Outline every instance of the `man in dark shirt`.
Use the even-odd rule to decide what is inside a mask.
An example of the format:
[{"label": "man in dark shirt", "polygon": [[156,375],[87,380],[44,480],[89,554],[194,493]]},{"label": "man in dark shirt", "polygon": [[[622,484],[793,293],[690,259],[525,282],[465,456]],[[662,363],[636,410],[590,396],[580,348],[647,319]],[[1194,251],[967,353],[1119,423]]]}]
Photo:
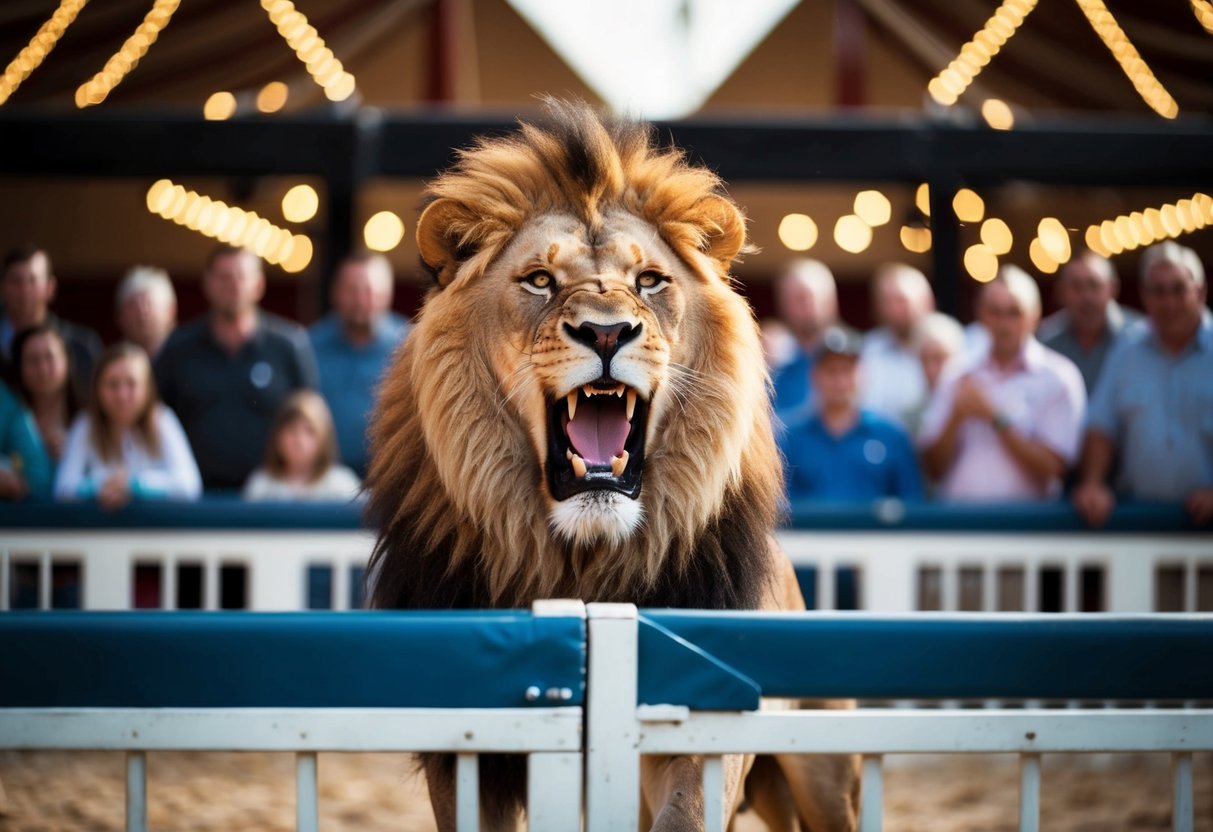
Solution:
[{"label": "man in dark shirt", "polygon": [[249,251],[224,245],[211,251],[203,277],[203,289],[211,310],[207,315],[175,329],[156,359],[155,376],[163,401],[176,412],[188,436],[206,489],[239,489],[261,460],[275,412],[293,390],[318,386],[316,363],[305,329],[258,308],[266,286],[260,260]]},{"label": "man in dark shirt", "polygon": [[[95,364],[102,348],[102,342],[95,331],[63,320],[51,313],[49,307],[55,295],[57,284],[49,256],[44,250],[33,246],[26,246],[9,252],[4,261],[0,290],[3,297],[4,307],[0,317],[0,352],[6,365],[11,359],[11,346],[14,338],[21,330],[46,323],[57,329],[62,336],[69,352],[74,383],[79,394],[86,395],[91,388],[91,380]],[[6,372],[16,372],[16,368],[7,368]]]}]

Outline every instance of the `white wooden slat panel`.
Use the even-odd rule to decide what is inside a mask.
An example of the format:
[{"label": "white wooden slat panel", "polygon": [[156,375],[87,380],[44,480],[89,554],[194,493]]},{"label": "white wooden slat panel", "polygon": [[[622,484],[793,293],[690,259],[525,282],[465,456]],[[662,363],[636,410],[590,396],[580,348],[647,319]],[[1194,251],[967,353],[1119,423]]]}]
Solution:
[{"label": "white wooden slat panel", "polygon": [[296,756],[296,832],[319,832],[319,804],[317,757],[316,752],[298,752]]},{"label": "white wooden slat panel", "polygon": [[1040,812],[1041,759],[1039,754],[1024,753],[1020,755],[1020,791],[1019,826],[1020,832],[1039,832]]},{"label": "white wooden slat panel", "polygon": [[581,747],[581,711],[580,707],[520,709],[147,709],[0,709],[0,747],[16,749],[73,749],[319,751],[483,751],[522,754],[532,750],[575,752]]},{"label": "white wooden slat panel", "polygon": [[683,724],[646,723],[640,736],[639,753],[840,753],[883,754],[907,753],[1167,751],[1186,748],[1213,748],[1213,710],[1013,710],[915,711],[900,709],[865,709],[849,711],[793,711],[730,713],[692,713]]},{"label": "white wooden slat panel", "polygon": [[147,832],[148,826],[147,799],[146,754],[142,751],[130,751],[126,756],[126,832]]},{"label": "white wooden slat panel", "polygon": [[567,832],[580,828],[582,812],[583,774],[582,756],[578,753],[559,753],[537,752],[528,755],[528,793],[527,810],[528,832]]},{"label": "white wooden slat panel", "polygon": [[635,832],[639,815],[640,763],[636,747],[639,729],[636,713],[638,655],[637,640],[637,612],[635,606],[623,604],[592,604],[588,606],[589,649],[586,776],[587,832]]},{"label": "white wooden slat panel", "polygon": [[868,755],[863,757],[862,766],[862,781],[860,815],[860,832],[880,832],[883,828],[883,790],[882,759],[880,755]]},{"label": "white wooden slat panel", "polygon": [[471,753],[459,753],[456,760],[456,832],[479,832],[480,824],[478,755]]}]

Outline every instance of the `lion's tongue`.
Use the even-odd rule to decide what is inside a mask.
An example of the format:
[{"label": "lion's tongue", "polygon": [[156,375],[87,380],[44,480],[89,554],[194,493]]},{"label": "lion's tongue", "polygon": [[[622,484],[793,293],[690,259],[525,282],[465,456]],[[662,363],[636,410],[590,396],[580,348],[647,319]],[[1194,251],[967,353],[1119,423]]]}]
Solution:
[{"label": "lion's tongue", "polygon": [[612,395],[603,395],[585,399],[577,406],[575,418],[567,423],[567,433],[575,451],[588,465],[609,465],[612,457],[621,455],[630,429],[623,399]]}]

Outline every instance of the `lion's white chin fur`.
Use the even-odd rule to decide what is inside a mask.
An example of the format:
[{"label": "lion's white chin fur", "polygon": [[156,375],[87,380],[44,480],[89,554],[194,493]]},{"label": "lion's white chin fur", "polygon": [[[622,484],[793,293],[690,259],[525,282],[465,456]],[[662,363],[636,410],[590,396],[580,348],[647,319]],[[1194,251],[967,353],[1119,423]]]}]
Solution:
[{"label": "lion's white chin fur", "polygon": [[598,544],[619,545],[626,541],[642,522],[643,510],[640,502],[617,492],[603,491],[592,491],[578,494],[552,505],[549,518],[554,534],[575,545],[593,545]]}]

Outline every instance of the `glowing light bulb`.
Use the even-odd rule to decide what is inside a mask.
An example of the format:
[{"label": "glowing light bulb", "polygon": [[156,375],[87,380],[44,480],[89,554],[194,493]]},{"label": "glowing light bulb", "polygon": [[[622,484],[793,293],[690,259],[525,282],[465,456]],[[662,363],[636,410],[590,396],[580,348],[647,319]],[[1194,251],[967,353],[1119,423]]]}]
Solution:
[{"label": "glowing light bulb", "polygon": [[1050,274],[1055,273],[1058,269],[1059,265],[1057,261],[1050,257],[1039,238],[1034,238],[1029,245],[1029,256],[1034,266],[1041,272],[1045,274]]},{"label": "glowing light bulb", "polygon": [[807,251],[814,246],[818,238],[818,228],[815,222],[807,215],[799,213],[791,213],[782,218],[778,228],[778,235],[780,240],[787,249],[794,251]]},{"label": "glowing light bulb", "polygon": [[317,213],[319,205],[319,197],[314,188],[306,184],[301,184],[288,189],[282,200],[282,210],[284,218],[290,222],[302,223],[312,219]]},{"label": "glowing light bulb", "polygon": [[267,84],[260,90],[256,98],[256,107],[260,112],[268,114],[277,112],[285,106],[290,90],[284,82],[275,81]]},{"label": "glowing light bulb", "polygon": [[918,209],[924,216],[929,217],[930,211],[929,184],[923,183],[916,188],[915,197],[915,204]]},{"label": "glowing light bulb", "polygon": [[390,211],[380,211],[371,217],[367,222],[364,228],[364,239],[368,248],[374,251],[385,252],[390,251],[397,247],[403,239],[405,228],[403,222],[399,216]]},{"label": "glowing light bulb", "polygon": [[881,226],[889,222],[891,217],[891,204],[888,198],[881,192],[877,190],[865,190],[858,193],[854,201],[854,213],[871,227]]},{"label": "glowing light bulb", "polygon": [[984,215],[985,206],[981,197],[975,192],[967,188],[960,188],[953,198],[953,209],[957,217],[963,222],[980,222]]},{"label": "glowing light bulb", "polygon": [[311,262],[313,255],[313,243],[307,235],[294,235],[292,239],[292,243],[289,253],[282,259],[281,266],[287,273],[297,273],[303,271]]},{"label": "glowing light bulb", "polygon": [[211,94],[206,101],[203,108],[203,112],[205,120],[225,120],[230,118],[235,114],[237,107],[237,102],[235,97],[231,92],[222,91]]},{"label": "glowing light bulb", "polygon": [[1071,246],[1067,229],[1056,218],[1046,217],[1039,222],[1037,232],[1037,238],[1042,249],[1055,264],[1066,263],[1071,257]]},{"label": "glowing light bulb", "polygon": [[986,244],[980,243],[970,246],[966,251],[964,257],[964,264],[967,272],[973,279],[984,283],[993,280],[998,270],[998,258]]},{"label": "glowing light bulb", "polygon": [[982,223],[980,234],[981,241],[996,255],[1003,255],[1009,252],[1013,244],[1013,236],[1007,224],[1003,220],[996,218],[989,218]]},{"label": "glowing light bulb", "polygon": [[841,249],[850,253],[858,253],[863,251],[870,245],[872,238],[872,229],[862,219],[855,215],[849,214],[840,217],[835,226],[834,233],[835,242]]},{"label": "glowing light bulb", "polygon": [[1011,130],[1014,126],[1014,115],[1010,107],[1003,100],[992,98],[984,101],[981,107],[981,113],[985,121],[991,128],[999,130]]},{"label": "glowing light bulb", "polygon": [[919,226],[903,226],[900,230],[900,241],[906,250],[916,253],[924,253],[930,250],[931,244],[931,229]]}]

